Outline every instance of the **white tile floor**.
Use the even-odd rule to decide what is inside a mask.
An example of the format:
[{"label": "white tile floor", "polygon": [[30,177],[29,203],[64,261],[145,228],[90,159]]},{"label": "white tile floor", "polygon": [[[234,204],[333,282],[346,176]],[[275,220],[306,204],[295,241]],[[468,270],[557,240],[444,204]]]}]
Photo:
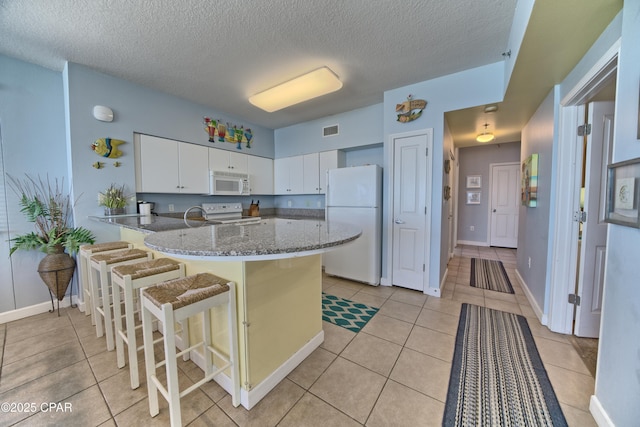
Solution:
[{"label": "white tile floor", "polygon": [[[256,406],[250,411],[232,406],[230,396],[215,383],[209,383],[183,400],[183,424],[195,426],[373,426],[420,426],[441,425],[461,304],[467,302],[524,315],[528,320],[537,345],[555,391],[570,426],[596,426],[587,408],[594,389],[594,379],[566,337],[551,332],[537,320],[515,276],[515,250],[469,247],[458,248],[457,255],[449,264],[449,271],[442,298],[428,297],[418,292],[394,287],[374,287],[326,276],[323,285],[325,292],[381,308],[379,312],[358,334],[324,322],[325,342]],[[1,359],[0,386],[0,402],[35,403],[37,412],[0,413],[0,426],[19,425],[111,426],[152,425],[169,425],[166,402],[157,418],[149,418],[145,383],[137,390],[130,390],[128,370],[116,368],[115,352],[107,352],[104,338],[97,338],[88,318],[76,309],[66,309],[61,317],[46,313],[0,326]],[[502,259],[515,290],[515,296],[469,287],[470,257]],[[192,362],[179,362],[184,387],[202,373]],[[40,404],[47,402],[71,403],[72,412],[40,411]]]}]

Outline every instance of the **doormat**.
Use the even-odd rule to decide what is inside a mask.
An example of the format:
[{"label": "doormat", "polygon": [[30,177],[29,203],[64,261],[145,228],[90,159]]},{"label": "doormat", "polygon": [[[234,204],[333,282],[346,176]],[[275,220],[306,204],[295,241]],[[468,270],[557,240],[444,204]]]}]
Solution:
[{"label": "doormat", "polygon": [[474,287],[500,292],[514,294],[514,291],[502,262],[500,261],[475,258],[471,258],[471,270],[470,285]]},{"label": "doormat", "polygon": [[461,310],[442,426],[568,426],[537,349],[526,318],[523,316],[464,303]]},{"label": "doormat", "polygon": [[379,308],[372,307],[361,303],[359,303],[322,292],[322,319],[327,322],[331,323],[357,333],[364,327],[379,310]]}]

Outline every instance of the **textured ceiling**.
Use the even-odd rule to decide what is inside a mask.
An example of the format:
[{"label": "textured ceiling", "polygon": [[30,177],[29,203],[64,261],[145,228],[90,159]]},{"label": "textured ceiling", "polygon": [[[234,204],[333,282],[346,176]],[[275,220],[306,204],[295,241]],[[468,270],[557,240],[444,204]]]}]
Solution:
[{"label": "textured ceiling", "polygon": [[[101,72],[184,98],[222,112],[274,129],[382,102],[384,91],[502,60],[517,0],[191,0],[0,0],[0,53],[59,71],[69,61],[85,65]],[[500,142],[519,140],[520,129],[554,84],[560,82],[620,9],[623,0],[537,0],[507,94],[492,124]],[[249,96],[323,65],[330,67],[345,84],[340,91],[268,114],[251,105],[247,100]],[[486,119],[481,107],[447,113],[447,118],[457,146],[471,145]]]},{"label": "textured ceiling", "polygon": [[[60,71],[67,60],[88,66],[99,71],[178,96],[271,128],[277,128],[382,102],[384,91],[502,60],[508,37],[516,0],[239,0],[148,0],[140,1],[106,0],[0,0],[0,53]],[[329,66],[343,81],[344,87],[338,92],[273,113],[263,112],[246,101],[249,96],[323,65]]]}]

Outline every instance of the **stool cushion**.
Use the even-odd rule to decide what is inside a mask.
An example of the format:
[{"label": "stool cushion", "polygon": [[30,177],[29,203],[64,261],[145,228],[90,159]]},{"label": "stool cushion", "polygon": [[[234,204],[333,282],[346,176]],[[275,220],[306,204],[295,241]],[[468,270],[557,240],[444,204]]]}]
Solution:
[{"label": "stool cushion", "polygon": [[177,309],[228,291],[229,289],[229,281],[216,276],[210,273],[200,273],[195,275],[163,282],[155,286],[147,288],[143,290],[143,296],[148,298],[155,306],[160,307],[164,304],[168,303],[172,304],[173,308]]},{"label": "stool cushion", "polygon": [[128,261],[140,258],[147,258],[147,251],[142,250],[138,249],[128,249],[125,250],[103,254],[97,254],[91,256],[91,260],[99,262],[104,261],[108,264],[110,264]]},{"label": "stool cushion", "polygon": [[82,245],[80,250],[87,251],[91,251],[92,253],[96,253],[106,251],[110,251],[120,249],[128,249],[129,243],[125,241],[114,241],[112,242],[108,242],[89,245]]},{"label": "stool cushion", "polygon": [[134,280],[180,269],[180,262],[167,258],[152,259],[154,260],[145,261],[134,264],[120,265],[112,268],[112,274],[122,277],[130,275],[132,280]]}]

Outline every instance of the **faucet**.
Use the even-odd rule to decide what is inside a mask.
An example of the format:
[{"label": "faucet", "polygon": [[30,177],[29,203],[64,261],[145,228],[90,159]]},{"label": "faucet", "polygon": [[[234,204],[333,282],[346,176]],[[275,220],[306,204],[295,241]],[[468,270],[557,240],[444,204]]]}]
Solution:
[{"label": "faucet", "polygon": [[200,209],[206,218],[206,212],[201,206],[197,205],[190,207],[185,211],[184,216],[184,220],[186,224],[188,213],[193,209]]}]

